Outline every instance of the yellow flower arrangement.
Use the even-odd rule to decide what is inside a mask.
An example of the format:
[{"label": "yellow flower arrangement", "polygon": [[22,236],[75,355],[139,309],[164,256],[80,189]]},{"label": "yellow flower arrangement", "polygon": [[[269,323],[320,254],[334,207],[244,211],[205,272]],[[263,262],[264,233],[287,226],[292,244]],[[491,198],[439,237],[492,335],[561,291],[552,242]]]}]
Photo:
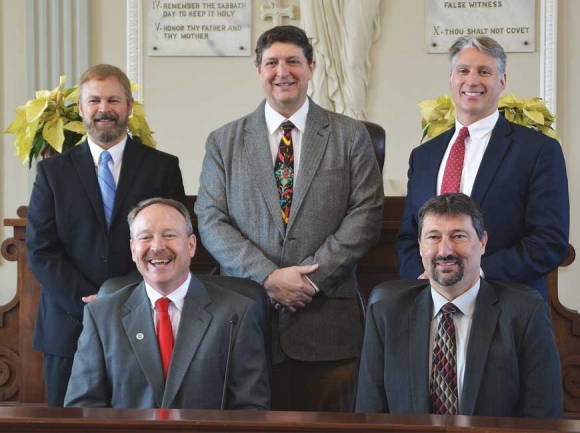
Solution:
[{"label": "yellow flower arrangement", "polygon": [[[528,99],[515,97],[512,93],[500,97],[498,105],[499,112],[505,116],[507,120],[539,131],[561,142],[560,137],[552,127],[555,117],[547,108],[544,101],[538,97]],[[421,141],[426,138],[432,138],[452,128],[455,124],[456,113],[454,101],[450,95],[446,95],[433,100],[425,100],[418,104],[422,115],[422,129],[423,133]]]},{"label": "yellow flower arrangement", "polygon": [[[62,75],[58,86],[52,90],[40,90],[35,93],[35,99],[30,100],[24,105],[16,108],[16,118],[8,127],[4,133],[14,134],[14,143],[16,154],[24,165],[28,160],[30,168],[32,160],[39,157],[48,157],[66,150],[82,142],[86,136],[86,132],[80,116],[77,103],[79,91],[78,84],[72,88],[63,88],[67,77]],[[153,147],[157,146],[145,117],[143,105],[135,100],[133,110],[128,122],[129,133],[134,141]],[[135,91],[140,88],[137,84],[131,82],[131,90]]]}]

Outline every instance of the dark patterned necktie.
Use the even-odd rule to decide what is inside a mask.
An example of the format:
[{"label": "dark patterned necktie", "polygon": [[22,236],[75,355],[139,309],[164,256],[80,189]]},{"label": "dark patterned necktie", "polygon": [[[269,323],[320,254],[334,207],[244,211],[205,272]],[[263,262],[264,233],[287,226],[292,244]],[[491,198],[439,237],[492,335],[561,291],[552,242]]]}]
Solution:
[{"label": "dark patterned necktie", "polygon": [[286,120],[280,125],[280,129],[282,129],[283,133],[279,146],[274,167],[274,171],[280,200],[281,212],[285,228],[288,223],[292,201],[294,173],[294,153],[291,132],[294,126],[290,121]]},{"label": "dark patterned necktie", "polygon": [[439,322],[438,329],[434,345],[431,372],[430,401],[430,414],[447,414],[454,415],[458,413],[457,365],[456,344],[455,328],[452,315],[458,311],[457,307],[451,303],[447,303],[441,309],[441,316]]},{"label": "dark patterned necktie", "polygon": [[470,135],[467,127],[463,127],[460,131],[450,151],[446,164],[441,187],[441,194],[460,192],[460,187],[465,155],[465,138]]}]

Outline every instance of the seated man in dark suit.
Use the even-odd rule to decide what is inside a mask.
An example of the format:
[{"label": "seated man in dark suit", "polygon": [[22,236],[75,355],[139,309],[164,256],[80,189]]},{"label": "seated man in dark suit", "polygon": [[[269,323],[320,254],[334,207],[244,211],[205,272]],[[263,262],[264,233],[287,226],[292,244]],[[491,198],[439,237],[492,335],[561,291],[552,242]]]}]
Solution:
[{"label": "seated man in dark suit", "polygon": [[269,367],[264,347],[265,311],[258,302],[216,285],[205,285],[189,273],[190,258],[194,256],[196,244],[189,213],[182,204],[169,199],[153,198],[142,202],[129,213],[132,257],[145,282],[133,284],[88,304],[85,309],[83,331],[80,337],[65,401],[65,406],[135,408],[187,408],[220,409],[228,361],[230,365],[226,397],[228,409],[270,409]]},{"label": "seated man in dark suit", "polygon": [[480,261],[488,242],[481,211],[472,199],[460,192],[433,197],[420,209],[418,222],[420,252],[429,282],[410,281],[404,289],[386,291],[384,298],[370,305],[368,309],[359,378],[356,408],[357,412],[385,412],[405,414],[451,414],[480,416],[562,418],[563,404],[560,363],[547,304],[519,288],[479,278]]}]

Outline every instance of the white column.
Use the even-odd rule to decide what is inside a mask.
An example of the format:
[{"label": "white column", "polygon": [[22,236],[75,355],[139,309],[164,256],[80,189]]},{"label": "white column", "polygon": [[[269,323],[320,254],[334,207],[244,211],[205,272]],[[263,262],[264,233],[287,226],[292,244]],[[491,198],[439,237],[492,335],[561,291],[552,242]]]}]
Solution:
[{"label": "white column", "polygon": [[88,8],[88,0],[27,0],[27,21],[26,44],[28,64],[27,77],[29,95],[33,97],[34,91],[44,89],[52,89],[58,85],[60,75],[67,75],[66,87],[71,87],[78,82],[82,73],[89,67],[90,30]]}]

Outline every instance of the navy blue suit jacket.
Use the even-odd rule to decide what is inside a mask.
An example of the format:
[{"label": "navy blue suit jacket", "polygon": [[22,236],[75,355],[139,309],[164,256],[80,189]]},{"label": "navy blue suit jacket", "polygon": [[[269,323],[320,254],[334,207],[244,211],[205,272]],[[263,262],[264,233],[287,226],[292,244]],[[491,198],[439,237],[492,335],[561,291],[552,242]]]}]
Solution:
[{"label": "navy blue suit jacket", "polygon": [[[484,215],[485,225],[489,238],[481,266],[487,279],[516,282],[534,287],[547,299],[547,274],[559,266],[567,257],[569,236],[569,204],[568,185],[564,157],[559,143],[543,134],[509,122],[501,114],[493,131],[475,180],[471,196],[480,206]],[[418,211],[425,202],[436,194],[437,176],[445,151],[454,132],[454,128],[418,147],[411,153],[409,166],[407,198],[396,246],[399,263],[399,274],[401,279],[415,279],[425,271],[419,253],[418,236]]]},{"label": "navy blue suit jacket", "polygon": [[29,205],[26,243],[29,267],[42,286],[33,347],[42,352],[65,357],[72,357],[76,351],[78,338],[82,330],[83,304],[81,297],[96,294],[101,284],[109,278],[124,275],[136,270],[129,247],[129,227],[126,219],[130,209],[144,199],[159,196],[184,201],[185,196],[178,158],[134,142],[129,137],[126,142],[110,228],[107,233],[102,201],[93,159],[87,141],[61,154],[40,162]]}]

